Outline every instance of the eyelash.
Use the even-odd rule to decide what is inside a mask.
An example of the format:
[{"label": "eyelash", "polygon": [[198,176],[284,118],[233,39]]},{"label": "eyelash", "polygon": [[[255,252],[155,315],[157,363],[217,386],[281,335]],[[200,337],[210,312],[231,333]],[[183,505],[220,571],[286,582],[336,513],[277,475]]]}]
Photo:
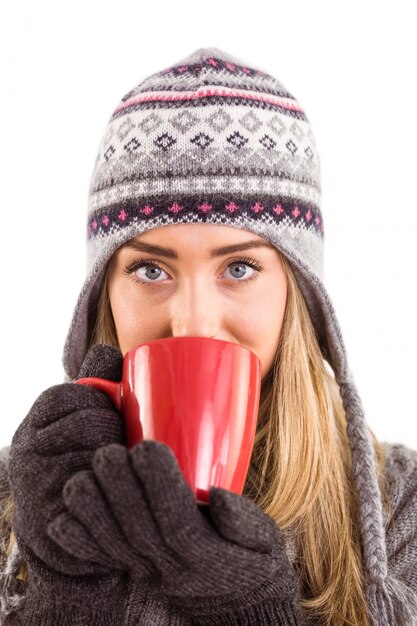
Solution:
[{"label": "eyelash", "polygon": [[[125,273],[132,276],[133,280],[140,285],[151,286],[158,283],[158,281],[142,281],[137,278],[134,273],[140,268],[146,266],[155,267],[164,271],[165,271],[159,263],[158,261],[141,258],[134,261],[124,268]],[[243,283],[247,283],[256,279],[261,271],[265,268],[252,259],[246,257],[232,262],[228,266],[236,264],[244,264],[256,270],[254,274],[248,278],[234,281],[232,282]]]}]

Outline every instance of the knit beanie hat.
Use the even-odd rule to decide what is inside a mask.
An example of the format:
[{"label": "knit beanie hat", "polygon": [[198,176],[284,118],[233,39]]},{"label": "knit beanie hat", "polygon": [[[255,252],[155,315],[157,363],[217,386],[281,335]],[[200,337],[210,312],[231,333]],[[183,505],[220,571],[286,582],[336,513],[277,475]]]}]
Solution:
[{"label": "knit beanie hat", "polygon": [[370,614],[378,626],[393,626],[406,593],[401,583],[389,577],[382,505],[374,454],[361,403],[349,366],[342,336],[330,298],[323,284],[323,220],[320,209],[320,164],[313,134],[304,109],[280,81],[258,68],[216,48],[202,48],[175,64],[146,78],[124,96],[113,112],[101,142],[91,181],[88,216],[88,274],[78,300],[65,345],[63,361],[68,380],[76,377],[87,350],[88,337],[94,323],[100,289],[107,262],[118,247],[139,233],[169,224],[201,222],[233,226],[251,231],[271,242],[289,261],[305,299],[323,354],[333,369],[345,408],[355,484],[359,496],[361,532],[366,578],[366,592]]}]

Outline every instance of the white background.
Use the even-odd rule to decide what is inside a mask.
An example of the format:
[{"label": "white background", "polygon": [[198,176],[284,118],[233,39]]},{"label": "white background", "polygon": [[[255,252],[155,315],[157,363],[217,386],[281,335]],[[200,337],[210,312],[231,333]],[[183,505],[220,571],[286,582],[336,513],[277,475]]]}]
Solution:
[{"label": "white background", "polygon": [[368,422],[380,439],[403,443],[417,449],[416,369],[417,333],[416,271],[417,267],[416,225],[417,135],[417,50],[413,2],[287,2],[187,2],[85,2],[4,2],[0,18],[1,110],[1,324],[2,332],[0,446],[10,443],[12,434],[42,390],[63,380],[62,347],[85,271],[85,230],[88,187],[99,142],[112,112],[124,94],[150,74],[176,62],[201,47],[215,46],[278,77],[306,110],[316,138],[322,166],[322,208],[326,235],[325,280],[341,325],[352,370],[364,404]]}]

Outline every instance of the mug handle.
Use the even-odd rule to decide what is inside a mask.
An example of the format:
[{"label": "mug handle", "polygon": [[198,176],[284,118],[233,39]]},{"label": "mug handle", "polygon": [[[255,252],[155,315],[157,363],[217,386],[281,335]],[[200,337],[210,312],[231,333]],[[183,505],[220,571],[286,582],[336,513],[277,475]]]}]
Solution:
[{"label": "mug handle", "polygon": [[90,386],[99,390],[107,394],[110,398],[118,411],[120,412],[122,408],[122,382],[115,382],[100,378],[90,377],[86,378],[82,378],[74,381],[75,384],[80,384]]}]

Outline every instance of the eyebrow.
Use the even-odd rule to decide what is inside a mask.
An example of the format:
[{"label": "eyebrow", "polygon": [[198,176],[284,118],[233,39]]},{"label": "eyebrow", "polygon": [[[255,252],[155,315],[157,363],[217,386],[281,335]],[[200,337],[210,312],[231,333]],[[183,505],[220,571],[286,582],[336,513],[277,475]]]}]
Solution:
[{"label": "eyebrow", "polygon": [[[256,248],[265,247],[275,249],[273,245],[266,241],[257,239],[258,240],[250,240],[245,242],[212,249],[210,252],[210,259],[228,254],[245,250],[252,248]],[[132,239],[123,245],[122,248],[127,248],[158,255],[173,259],[179,259],[177,252],[173,249],[143,242]]]}]

